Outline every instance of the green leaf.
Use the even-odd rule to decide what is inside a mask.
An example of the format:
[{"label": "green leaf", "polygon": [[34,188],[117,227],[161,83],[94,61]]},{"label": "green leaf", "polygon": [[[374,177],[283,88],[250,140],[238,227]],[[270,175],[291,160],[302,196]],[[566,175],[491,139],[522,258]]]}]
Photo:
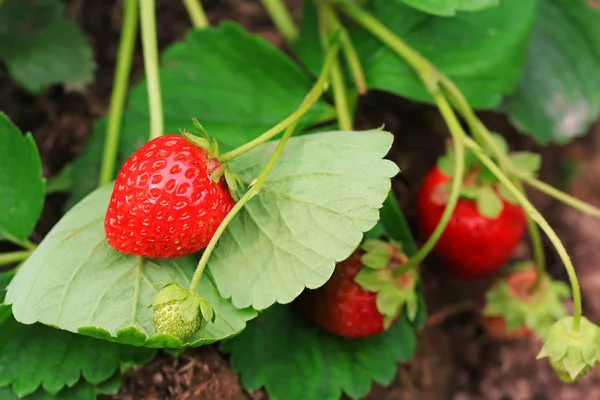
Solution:
[{"label": "green leaf", "polygon": [[518,168],[522,172],[528,175],[534,175],[538,172],[542,162],[541,156],[539,154],[530,152],[517,152],[510,155],[512,161]]},{"label": "green leaf", "polygon": [[92,384],[100,384],[113,376],[122,363],[141,365],[151,360],[155,354],[154,350],[123,345],[109,342],[60,330],[39,324],[23,325],[10,318],[0,328],[0,387],[11,386],[14,393],[20,396],[32,394],[40,387],[50,394],[54,395],[66,387],[74,386],[82,378]]},{"label": "green leaf", "polygon": [[0,187],[3,191],[0,200],[0,238],[7,238],[22,242],[26,240],[36,223],[41,213],[44,199],[44,180],[42,174],[42,166],[35,142],[31,134],[23,135],[4,113],[0,112]]},{"label": "green leaf", "polygon": [[[504,96],[513,92],[520,78],[524,53],[537,5],[537,0],[502,0],[499,6],[475,13],[461,13],[453,18],[433,17],[396,1],[384,0],[372,0],[369,9],[371,14],[423,55],[458,85],[474,108],[493,108],[499,105]],[[431,103],[432,99],[421,81],[409,66],[383,44],[362,30],[354,29],[352,35],[364,69],[367,83],[370,88],[385,90],[408,98]]]},{"label": "green leaf", "polygon": [[32,92],[38,92],[48,85],[63,83],[69,88],[79,90],[92,81],[95,67],[92,50],[82,30],[74,23],[65,17],[64,5],[56,0],[38,0],[31,2],[25,2],[18,0],[4,0],[0,5],[0,49],[0,57],[6,64],[11,77],[24,88]]},{"label": "green leaf", "polygon": [[221,349],[231,353],[231,367],[241,375],[242,382],[247,389],[254,390],[265,387],[270,397],[275,399],[298,400],[305,399],[338,400],[344,392],[353,398],[361,398],[367,394],[373,381],[387,386],[394,378],[398,362],[403,361],[411,356],[415,347],[415,336],[407,320],[403,317],[387,331],[379,335],[363,339],[346,339],[333,336],[311,325],[286,306],[274,306],[264,312],[238,336],[223,343]]},{"label": "green leaf", "polygon": [[500,0],[395,0],[397,1],[401,1],[406,4],[417,9],[430,14],[441,16],[455,16],[457,11],[477,11],[499,5]]},{"label": "green leaf", "polygon": [[97,400],[97,393],[94,387],[84,381],[81,381],[73,387],[60,391],[56,396],[47,393],[41,389],[30,395],[23,397],[17,395],[8,388],[0,388],[0,398],[3,400]]},{"label": "green leaf", "polygon": [[[390,178],[398,172],[397,166],[389,160],[382,160],[390,148],[393,138],[388,132],[374,130],[361,132],[332,132],[299,136],[289,141],[260,193],[245,206],[227,228],[209,261],[209,267],[221,294],[231,300],[237,308],[252,307],[259,310],[266,308],[275,302],[288,303],[298,296],[305,287],[316,288],[322,285],[330,278],[336,262],[346,259],[361,241],[363,234],[374,226],[379,218],[378,210],[390,190]],[[246,184],[250,183],[264,167],[276,144],[272,141],[230,162],[230,166]]]},{"label": "green leaf", "polygon": [[507,99],[505,106],[513,123],[543,145],[551,142],[566,143],[586,132],[590,126],[597,118],[600,107],[600,81],[597,77],[600,66],[600,9],[590,0],[542,0],[537,15],[522,78],[516,92]]},{"label": "green leaf", "polygon": [[68,192],[72,189],[73,185],[73,163],[66,165],[58,174],[50,179],[47,184],[45,190],[46,195],[63,192]]},{"label": "green leaf", "polygon": [[[289,58],[259,37],[251,35],[235,24],[228,22],[218,27],[190,31],[185,40],[170,47],[163,54],[160,72],[164,117],[165,132],[178,132],[182,129],[195,130],[192,118],[197,117],[209,134],[218,140],[222,152],[244,144],[281,121],[300,106],[311,86],[311,81]],[[124,117],[119,145],[118,166],[148,140],[150,119],[149,115],[146,82],[142,81],[132,89]],[[88,140],[81,156],[75,161],[73,190],[69,205],[71,206],[95,189],[103,151],[106,123],[104,118],[96,123],[94,133]],[[324,110],[321,102],[301,120],[299,130],[306,127]]]},{"label": "green leaf", "polygon": [[[181,342],[174,338],[155,334],[151,305],[157,292],[165,282],[173,281],[186,288],[197,264],[193,257],[184,257],[173,259],[148,259],[119,253],[107,244],[104,234],[104,218],[113,186],[107,185],[95,191],[65,215],[51,231],[20,269],[9,286],[6,302],[13,305],[13,312],[17,321],[24,323],[41,322],[74,332],[79,332],[105,339],[138,346],[181,348]],[[191,338],[185,346],[195,346],[216,341],[235,334],[244,328],[246,320],[255,316],[254,310],[236,310],[229,301],[219,296],[210,275],[206,275],[199,286],[198,294],[209,301],[217,314],[214,324],[208,323],[206,331]]]},{"label": "green leaf", "polygon": [[500,214],[502,210],[503,206],[502,201],[498,195],[491,186],[485,186],[478,189],[478,194],[476,198],[476,203],[477,209],[480,214],[488,218],[497,218]]},{"label": "green leaf", "polygon": [[381,216],[380,223],[383,225],[388,236],[395,241],[402,244],[402,249],[408,257],[410,257],[417,253],[417,246],[407,221],[399,206],[393,191],[390,191],[380,211]]}]

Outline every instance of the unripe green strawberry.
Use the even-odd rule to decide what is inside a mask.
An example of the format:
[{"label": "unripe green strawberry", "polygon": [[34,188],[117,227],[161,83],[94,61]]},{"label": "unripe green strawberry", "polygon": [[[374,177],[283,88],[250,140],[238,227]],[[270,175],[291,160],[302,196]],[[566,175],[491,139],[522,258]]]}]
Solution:
[{"label": "unripe green strawberry", "polygon": [[154,316],[153,321],[157,333],[173,336],[180,339],[183,342],[201,331],[209,320],[214,322],[215,316],[214,312],[210,304],[207,300],[193,294],[187,289],[185,289],[175,283],[171,283],[158,292],[153,303]]},{"label": "unripe green strawberry", "polygon": [[153,319],[155,328],[158,333],[165,334],[177,337],[183,341],[192,336],[200,330],[203,320],[198,312],[197,317],[191,321],[187,321],[182,317],[180,308],[180,301],[176,300],[154,306],[154,319]]},{"label": "unripe green strawberry", "polygon": [[567,383],[572,383],[576,381],[580,378],[585,375],[593,369],[593,365],[587,365],[573,378],[567,370],[563,362],[559,361],[555,361],[550,358],[549,363],[561,381]]}]

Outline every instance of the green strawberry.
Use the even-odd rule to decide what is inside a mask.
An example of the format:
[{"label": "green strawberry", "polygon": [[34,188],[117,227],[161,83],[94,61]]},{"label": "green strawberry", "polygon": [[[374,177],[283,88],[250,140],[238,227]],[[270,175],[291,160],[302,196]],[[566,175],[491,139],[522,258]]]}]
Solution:
[{"label": "green strawberry", "polygon": [[174,283],[172,283],[163,288],[157,295],[153,303],[154,317],[153,321],[157,333],[169,335],[178,338],[183,342],[199,332],[205,327],[208,320],[214,322],[215,314],[209,302]]}]

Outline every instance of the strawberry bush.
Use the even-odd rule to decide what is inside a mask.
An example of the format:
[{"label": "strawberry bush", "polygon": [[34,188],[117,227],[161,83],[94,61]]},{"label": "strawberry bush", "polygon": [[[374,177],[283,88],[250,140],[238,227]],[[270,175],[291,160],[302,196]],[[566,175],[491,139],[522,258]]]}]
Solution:
[{"label": "strawberry bush", "polygon": [[[78,156],[49,181],[33,135],[21,131],[3,111],[0,115],[0,398],[91,399],[119,392],[123,373],[152,361],[160,348],[172,353],[216,343],[248,390],[264,389],[272,399],[329,399],[365,397],[374,383],[390,385],[400,362],[410,362],[427,317],[421,270],[437,262],[456,280],[470,282],[492,278],[479,320],[492,339],[516,339],[533,336],[542,339],[538,358],[546,358],[562,381],[572,383],[590,371],[600,359],[600,327],[584,316],[576,269],[558,235],[529,199],[530,187],[595,218],[600,210],[537,179],[542,160],[539,154],[511,149],[505,137],[488,129],[476,111],[495,110],[540,144],[564,144],[586,133],[599,114],[600,11],[596,3],[579,0],[304,0],[298,26],[282,0],[261,1],[285,43],[285,52],[229,20],[210,26],[200,1],[182,1],[193,25],[182,40],[159,52],[154,0],[123,0],[120,41],[108,113],[96,120]],[[70,20],[59,0],[0,1],[0,58],[10,79],[32,96],[62,84],[65,90],[81,91],[94,80],[94,54],[84,31]],[[391,150],[400,132],[389,133],[382,122],[359,130],[355,119],[362,95],[375,89],[435,107],[449,131],[445,154],[422,180],[417,200],[415,232],[404,216],[391,183],[403,177]],[[32,234],[49,194],[65,192],[64,214],[43,239]],[[542,234],[546,235],[567,271],[568,285],[547,272]],[[129,84],[136,41],[142,46],[144,77]],[[527,235],[531,246],[531,258],[515,263],[515,249]],[[572,313],[563,303],[572,297]]]}]

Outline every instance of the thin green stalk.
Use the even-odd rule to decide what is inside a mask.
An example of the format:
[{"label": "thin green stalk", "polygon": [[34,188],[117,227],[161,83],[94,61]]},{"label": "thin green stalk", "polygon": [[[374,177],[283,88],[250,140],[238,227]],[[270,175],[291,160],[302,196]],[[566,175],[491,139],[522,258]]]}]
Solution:
[{"label": "thin green stalk", "polygon": [[5,239],[17,245],[29,250],[35,250],[37,247],[37,245],[33,243],[28,239],[22,240],[24,241],[15,238],[9,235],[5,235]]},{"label": "thin green stalk", "polygon": [[285,145],[299,122],[295,121],[287,128],[270,158],[266,166],[247,191],[234,206],[221,223],[204,251],[192,278],[189,287],[190,292],[195,294],[200,281],[209,259],[218,241],[229,224],[237,214],[254,196],[258,195],[268,176],[278,159]]},{"label": "thin green stalk", "polygon": [[155,4],[155,0],[139,0],[140,9],[142,42],[143,52],[149,102],[151,125],[150,130],[150,140],[160,137],[163,133],[163,116],[160,85],[158,51],[156,31]]},{"label": "thin green stalk", "polygon": [[[339,128],[344,131],[349,131],[353,129],[352,113],[348,101],[343,74],[340,65],[339,58],[336,58],[333,63],[331,73],[331,80],[333,91],[334,103],[337,113],[337,117]],[[323,47],[327,50],[327,38],[335,26],[330,25],[333,19],[327,17],[331,11],[327,3],[317,0],[315,3],[318,11],[320,30],[320,34]],[[341,41],[341,32],[340,39]]]},{"label": "thin green stalk", "polygon": [[539,180],[532,176],[521,176],[524,182],[544,193],[584,213],[595,217],[600,218],[600,209],[573,197]]},{"label": "thin green stalk", "polygon": [[288,44],[293,42],[298,36],[298,30],[288,9],[282,0],[261,0],[264,7],[278,30]]},{"label": "thin green stalk", "polygon": [[[536,269],[536,278],[529,291],[530,293],[534,293],[541,283],[546,270],[546,261],[540,231],[538,226],[528,214],[526,214],[526,222],[533,252],[533,256]],[[513,184],[515,185],[524,196],[527,196],[522,183],[519,179],[512,179]]]},{"label": "thin green stalk", "polygon": [[14,251],[16,252],[0,253],[0,266],[6,265],[14,263],[20,262],[26,259],[31,255],[31,251]]},{"label": "thin green stalk", "polygon": [[105,142],[98,186],[102,186],[113,180],[122,118],[127,91],[129,84],[129,77],[134,50],[138,20],[137,0],[125,0],[123,4],[123,16],[118,53],[115,70],[115,76],[110,101]]},{"label": "thin green stalk", "polygon": [[429,254],[443,233],[449,222],[453,213],[459,198],[460,190],[464,174],[464,146],[460,139],[462,136],[466,136],[454,112],[440,92],[433,94],[435,102],[447,125],[453,138],[453,145],[455,154],[454,161],[454,173],[452,177],[450,192],[445,207],[443,214],[434,231],[423,246],[419,250],[409,261],[394,271],[394,276],[400,276],[409,270],[418,266],[421,261]]},{"label": "thin green stalk", "polygon": [[479,159],[515,197],[529,215],[539,226],[546,234],[556,249],[567,271],[571,284],[573,295],[574,308],[573,315],[573,324],[572,328],[576,333],[579,329],[582,309],[580,289],[576,273],[571,260],[563,244],[549,224],[534,206],[530,202],[525,196],[510,180],[494,162],[488,157],[480,146],[470,138],[465,135],[462,139],[466,147],[474,153]]},{"label": "thin green stalk", "polygon": [[210,26],[208,19],[200,1],[201,0],[183,0],[186,9],[194,27],[198,29],[202,29],[206,28]]},{"label": "thin green stalk", "polygon": [[270,129],[251,141],[235,149],[221,155],[218,159],[221,164],[225,163],[251,150],[274,137],[292,124],[296,122],[309,111],[322,95],[326,87],[328,80],[339,46],[339,41],[335,41],[334,43],[330,43],[330,47],[326,57],[322,71],[316,82],[309,92],[299,108],[283,120]]},{"label": "thin green stalk", "polygon": [[329,24],[332,28],[340,30],[341,40],[341,47],[350,69],[350,71],[358,92],[361,95],[367,92],[367,88],[366,81],[361,63],[352,41],[347,31],[340,22],[335,12],[328,6],[326,15]]}]

